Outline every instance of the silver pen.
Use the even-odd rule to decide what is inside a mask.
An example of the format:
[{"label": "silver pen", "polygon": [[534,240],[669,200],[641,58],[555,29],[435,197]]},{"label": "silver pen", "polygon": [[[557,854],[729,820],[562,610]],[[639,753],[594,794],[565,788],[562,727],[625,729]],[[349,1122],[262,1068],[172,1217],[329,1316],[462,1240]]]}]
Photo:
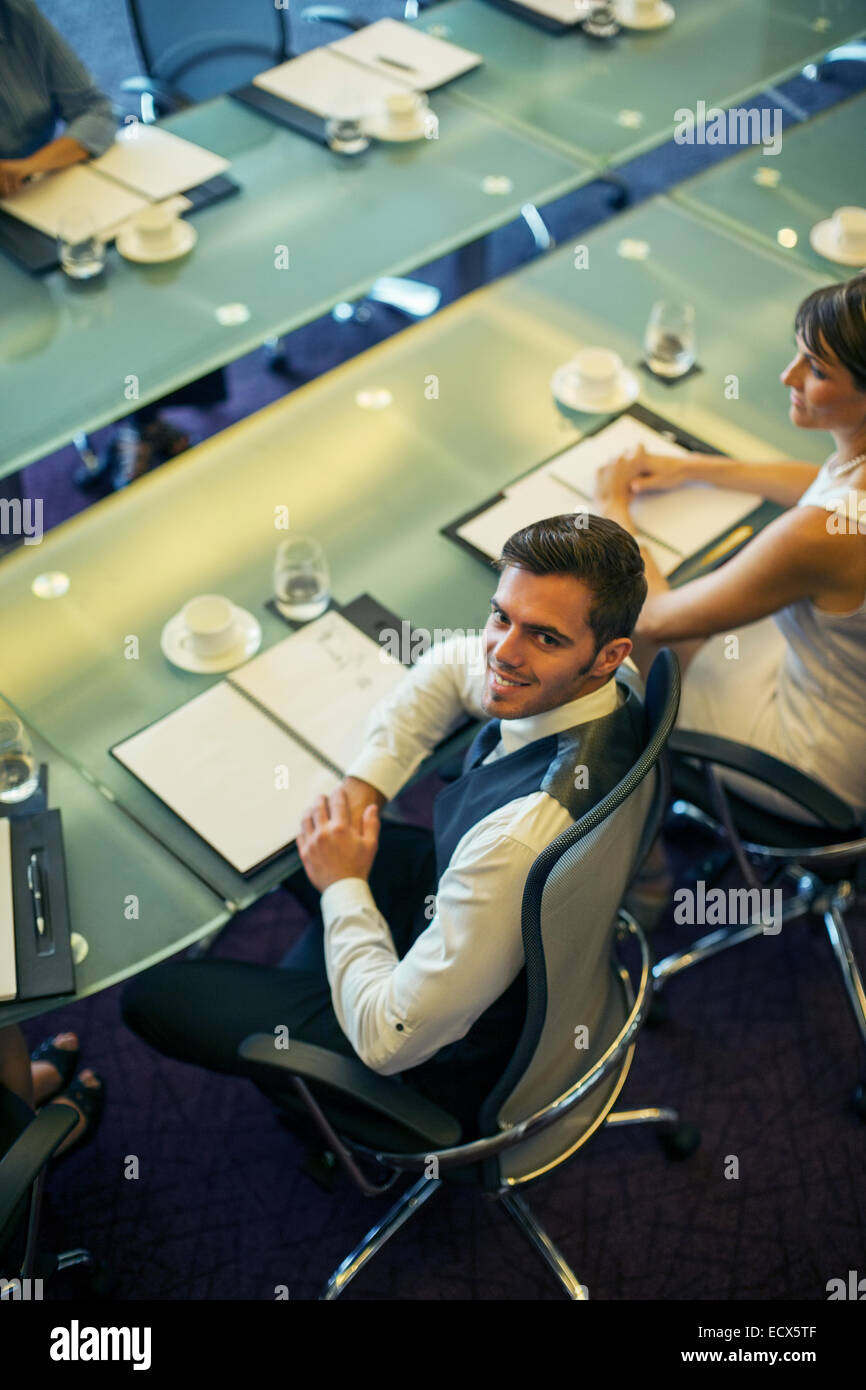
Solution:
[{"label": "silver pen", "polygon": [[32,852],[29,859],[27,871],[27,881],[33,903],[34,916],[37,932],[40,938],[44,937],[46,929],[41,874],[36,853]]}]

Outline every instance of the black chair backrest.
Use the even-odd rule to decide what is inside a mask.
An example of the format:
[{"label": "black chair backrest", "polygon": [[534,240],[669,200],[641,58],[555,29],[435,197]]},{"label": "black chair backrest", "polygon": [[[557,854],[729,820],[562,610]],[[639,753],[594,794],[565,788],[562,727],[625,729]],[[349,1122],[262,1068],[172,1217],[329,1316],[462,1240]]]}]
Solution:
[{"label": "black chair backrest", "polygon": [[129,0],[130,17],[147,74],[160,80],[192,102],[200,101],[246,85],[256,74],[287,59],[289,53],[286,11],[271,0]]},{"label": "black chair backrest", "polygon": [[[606,797],[565,831],[535,860],[526,882],[521,910],[528,1004],[523,1031],[507,1068],[481,1109],[481,1133],[495,1134],[502,1124],[514,1124],[545,1107],[569,1089],[606,1050],[628,1013],[621,980],[612,963],[613,936],[622,896],[659,831],[667,800],[667,781],[663,759],[665,745],[677,715],[680,690],[679,664],[667,648],[658,653],[648,678],[645,699],[646,732],[643,750],[634,765]],[[550,1166],[563,1143],[559,1122],[528,1142],[531,1165]],[[577,1135],[599,1101],[592,1095],[573,1110],[564,1124]],[[528,1159],[519,1146],[501,1158],[503,1173],[512,1179]]]}]

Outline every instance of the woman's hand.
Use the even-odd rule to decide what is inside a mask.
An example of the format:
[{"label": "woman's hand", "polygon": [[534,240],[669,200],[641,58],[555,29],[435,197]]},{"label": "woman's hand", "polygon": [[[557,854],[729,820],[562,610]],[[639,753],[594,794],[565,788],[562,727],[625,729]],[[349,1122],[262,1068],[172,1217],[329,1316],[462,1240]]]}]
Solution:
[{"label": "woman's hand", "polygon": [[617,462],[623,476],[628,479],[630,495],[635,496],[645,492],[656,492],[680,486],[690,480],[689,459],[685,457],[649,454],[639,445],[623,454]]}]

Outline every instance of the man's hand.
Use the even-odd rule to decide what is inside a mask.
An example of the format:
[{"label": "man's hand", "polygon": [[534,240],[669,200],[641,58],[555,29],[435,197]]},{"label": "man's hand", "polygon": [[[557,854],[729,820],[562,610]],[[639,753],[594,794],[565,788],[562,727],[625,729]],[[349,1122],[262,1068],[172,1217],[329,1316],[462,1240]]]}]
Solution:
[{"label": "man's hand", "polygon": [[0,196],[12,196],[20,191],[26,180],[35,171],[29,159],[9,159],[0,161]]},{"label": "man's hand", "polygon": [[635,450],[630,450],[597,469],[594,482],[594,499],[598,513],[618,522],[629,530],[633,529],[629,509],[632,481],[643,471],[644,451],[639,445]]},{"label": "man's hand", "polygon": [[350,817],[355,828],[360,828],[364,810],[371,805],[380,810],[386,803],[386,797],[376,788],[369,783],[357,777],[347,776],[340,785],[345,792],[348,799]]},{"label": "man's hand", "polygon": [[377,851],[380,825],[377,805],[371,802],[353,819],[345,786],[338,786],[329,799],[321,796],[314,807],[304,816],[297,844],[302,863],[310,881],[321,892],[334,883],[346,878],[368,878]]}]

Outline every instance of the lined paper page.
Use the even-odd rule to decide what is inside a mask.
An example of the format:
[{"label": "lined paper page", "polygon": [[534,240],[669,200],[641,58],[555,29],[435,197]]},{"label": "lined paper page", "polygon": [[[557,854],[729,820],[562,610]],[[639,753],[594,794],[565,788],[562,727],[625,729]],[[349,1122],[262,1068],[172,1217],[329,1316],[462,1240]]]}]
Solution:
[{"label": "lined paper page", "polygon": [[[557,515],[592,510],[590,504],[582,505],[576,491],[560,482],[547,467],[529,475],[508,489],[505,498],[460,527],[456,534],[492,559],[497,559],[505,541],[516,531],[534,522]],[[681,563],[682,556],[641,535],[639,539],[651,552],[656,563],[666,576]]]},{"label": "lined paper page", "polygon": [[223,681],[145,730],[112,748],[115,756],[242,874],[286,847],[297,837],[302,815],[319,795],[334,788],[337,778],[240,693]]},{"label": "lined paper page", "polygon": [[[636,525],[642,532],[678,552],[682,558],[692,555],[739,523],[760,504],[761,499],[755,494],[713,487],[699,483],[690,483],[667,491],[635,498],[631,504],[630,511]],[[632,417],[622,416],[604,429],[571,447],[544,466],[544,472],[572,487],[587,499],[592,499],[596,469],[630,448],[641,445],[650,453],[683,456],[690,451]]]},{"label": "lined paper page", "polygon": [[11,820],[6,817],[0,817],[0,1002],[15,999],[17,994],[17,980],[14,927],[12,877],[11,840]]},{"label": "lined paper page", "polygon": [[149,199],[160,200],[194,187],[222,173],[229,168],[229,161],[160,127],[139,122],[118,132],[114,145],[104,154],[92,162],[92,167]]},{"label": "lined paper page", "polygon": [[102,233],[133,216],[149,205],[147,200],[97,172],[89,164],[79,164],[53,174],[48,174],[29,184],[14,196],[0,199],[1,208],[50,236],[56,236],[59,223],[65,214],[86,212],[95,233]]},{"label": "lined paper page", "polygon": [[368,718],[374,706],[401,682],[406,671],[386,650],[334,610],[302,628],[231,674],[230,681],[271,711],[343,772],[362,748]]}]

